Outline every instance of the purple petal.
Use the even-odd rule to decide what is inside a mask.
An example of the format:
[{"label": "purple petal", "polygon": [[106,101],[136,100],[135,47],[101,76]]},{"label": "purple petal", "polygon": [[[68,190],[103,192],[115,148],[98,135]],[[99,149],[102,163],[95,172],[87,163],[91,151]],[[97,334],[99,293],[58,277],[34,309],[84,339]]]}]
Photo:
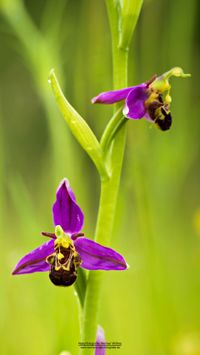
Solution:
[{"label": "purple petal", "polygon": [[15,267],[12,273],[13,275],[20,274],[26,274],[30,273],[47,271],[50,269],[50,265],[46,262],[47,255],[48,256],[54,252],[54,241],[55,240],[51,239],[26,255],[21,259]]},{"label": "purple petal", "polygon": [[100,93],[99,95],[95,97],[91,100],[94,105],[94,103],[98,103],[111,104],[120,101],[126,98],[129,93],[135,87],[130,87],[126,88],[118,90],[105,92]]},{"label": "purple petal", "polygon": [[106,343],[105,345],[105,336],[103,328],[100,326],[99,325],[97,331],[96,344],[95,355],[105,355],[106,352],[105,347]]},{"label": "purple petal", "polygon": [[123,257],[112,249],[101,245],[89,239],[82,237],[75,239],[74,243],[76,250],[80,254],[82,261],[81,267],[90,270],[122,270],[127,269],[127,264]]},{"label": "purple petal", "polygon": [[145,116],[146,113],[145,104],[144,104],[148,97],[147,85],[145,84],[141,84],[134,88],[127,96],[125,106],[123,110],[123,114],[128,118],[135,119],[139,119]]},{"label": "purple petal", "polygon": [[61,181],[56,194],[56,200],[53,206],[53,217],[55,225],[60,225],[66,233],[70,234],[78,233],[82,228],[84,220],[84,216],[82,211],[76,202],[76,199],[67,179]]}]

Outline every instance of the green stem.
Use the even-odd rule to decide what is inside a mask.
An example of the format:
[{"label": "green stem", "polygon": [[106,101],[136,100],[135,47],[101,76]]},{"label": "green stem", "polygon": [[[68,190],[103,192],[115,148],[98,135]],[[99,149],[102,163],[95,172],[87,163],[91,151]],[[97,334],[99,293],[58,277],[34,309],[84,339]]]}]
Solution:
[{"label": "green stem", "polygon": [[78,296],[81,308],[83,309],[84,305],[85,293],[87,284],[87,280],[85,270],[84,270],[81,268],[79,268],[78,271],[78,276],[77,280],[74,285],[75,290]]},{"label": "green stem", "polygon": [[[119,186],[126,138],[126,125],[122,123],[127,121],[120,115],[120,110],[113,117],[107,127],[102,137],[101,143],[101,147],[104,152],[104,158],[110,160],[111,172],[110,179],[106,180],[101,179],[101,193],[95,239],[98,243],[108,245],[112,232],[115,213]],[[113,75],[113,89],[119,89],[127,86],[128,49],[134,26],[129,26],[128,36],[123,34],[123,29],[120,29],[120,16],[123,16],[123,27],[130,23],[130,14],[135,17],[135,25],[138,18],[142,4],[142,0],[132,0],[130,7],[128,2],[124,2],[124,16],[121,11],[120,3],[115,0],[105,0],[109,19],[112,36]],[[90,271],[88,279],[83,311],[82,340],[84,342],[88,341],[95,342],[97,328],[99,301],[100,303],[100,294],[103,272]],[[91,349],[81,349],[81,355],[91,355],[94,351]],[[122,37],[126,47],[120,46],[120,40]],[[114,113],[120,108],[119,104],[115,106]],[[113,140],[113,146],[109,145]]]},{"label": "green stem", "polygon": [[101,139],[101,147],[105,154],[107,153],[110,147],[111,143],[115,136],[117,132],[121,127],[127,121],[125,117],[123,116],[122,112],[122,108],[121,108],[117,111],[116,111],[106,127]]},{"label": "green stem", "polygon": [[[117,200],[122,165],[124,153],[126,133],[126,125],[121,125],[121,126],[116,133],[111,154],[111,177],[107,180],[101,180],[101,192],[95,240],[104,245],[108,245],[112,234],[113,225]],[[84,342],[88,341],[95,342],[96,336],[98,317],[98,313],[100,298],[100,293],[102,282],[102,278],[103,272],[91,271],[89,273],[83,313],[82,336],[82,341]],[[118,48],[118,38],[117,15],[113,4],[108,0],[107,6],[112,34],[113,46],[113,73],[114,89],[127,86],[127,70],[128,52]],[[81,355],[91,355],[94,351],[91,349],[81,349]],[[111,124],[111,132],[113,131],[113,127]],[[108,145],[104,143],[104,149]],[[107,138],[102,140],[106,142]]]},{"label": "green stem", "polygon": [[[104,245],[108,245],[112,232],[119,186],[122,165],[124,153],[126,133],[126,125],[123,125],[117,134],[113,144],[112,159],[112,175],[110,179],[101,181],[101,193],[96,232],[95,237],[96,242]],[[94,342],[96,337],[97,324],[98,320],[98,311],[100,299],[100,291],[101,289],[103,272],[91,271],[89,273],[83,313],[82,336],[82,341]],[[93,353],[93,350],[87,349],[82,349],[81,354],[84,355],[89,355]]]}]

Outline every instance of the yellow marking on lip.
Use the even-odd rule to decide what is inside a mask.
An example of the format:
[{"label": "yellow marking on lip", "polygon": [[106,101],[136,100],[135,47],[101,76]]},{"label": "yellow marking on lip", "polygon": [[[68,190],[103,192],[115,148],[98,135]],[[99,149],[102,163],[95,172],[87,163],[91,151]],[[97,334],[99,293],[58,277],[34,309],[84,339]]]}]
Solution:
[{"label": "yellow marking on lip", "polygon": [[71,270],[70,269],[70,263],[68,263],[67,266],[63,265],[62,268],[67,271]]},{"label": "yellow marking on lip", "polygon": [[64,258],[64,256],[60,251],[57,255],[59,261],[60,260]]},{"label": "yellow marking on lip", "polygon": [[64,237],[60,237],[55,240],[55,248],[57,248],[58,246],[58,248],[62,247],[67,249],[67,248],[71,247],[75,247],[74,246],[73,242],[69,236],[65,235]]},{"label": "yellow marking on lip", "polygon": [[152,91],[148,98],[147,99],[146,101],[145,99],[145,107],[148,107],[150,104],[158,99],[158,93]]},{"label": "yellow marking on lip", "polygon": [[61,266],[59,265],[57,266],[55,266],[55,271],[59,271],[61,268]]}]

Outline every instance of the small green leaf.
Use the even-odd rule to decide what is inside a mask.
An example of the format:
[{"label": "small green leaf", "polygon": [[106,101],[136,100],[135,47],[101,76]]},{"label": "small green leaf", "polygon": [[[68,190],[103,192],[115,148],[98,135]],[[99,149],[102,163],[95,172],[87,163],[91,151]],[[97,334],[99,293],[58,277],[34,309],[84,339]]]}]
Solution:
[{"label": "small green leaf", "polygon": [[65,97],[61,89],[58,81],[55,74],[54,70],[52,69],[49,76],[49,82],[53,91],[57,104],[64,118],[72,133],[82,147],[87,153],[96,166],[99,173],[102,178],[108,178],[108,173],[105,164],[103,160],[103,153],[100,145],[95,135],[86,122],[79,114],[70,104]]}]

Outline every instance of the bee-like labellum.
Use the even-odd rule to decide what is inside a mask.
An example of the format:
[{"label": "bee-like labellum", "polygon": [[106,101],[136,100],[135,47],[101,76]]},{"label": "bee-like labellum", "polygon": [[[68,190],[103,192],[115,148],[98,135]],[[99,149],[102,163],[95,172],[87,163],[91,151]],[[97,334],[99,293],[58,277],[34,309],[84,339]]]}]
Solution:
[{"label": "bee-like labellum", "polygon": [[76,251],[73,244],[73,241],[70,240],[70,242],[65,240],[64,241],[60,238],[55,240],[55,252],[49,256],[46,260],[51,266],[49,277],[53,284],[60,286],[69,286],[73,284],[76,280],[77,276],[77,270],[81,263],[81,259],[79,254]]},{"label": "bee-like labellum", "polygon": [[168,130],[171,126],[172,122],[172,118],[171,113],[166,111],[165,108],[161,107],[161,112],[157,119],[156,117],[155,123],[159,126],[160,129],[164,131]]},{"label": "bee-like labellum", "polygon": [[148,105],[148,112],[150,117],[158,126],[162,131],[166,131],[167,130],[171,127],[172,121],[172,117],[170,111],[168,111],[164,104],[162,99],[160,95],[159,94],[158,100],[156,100],[152,102]]}]

